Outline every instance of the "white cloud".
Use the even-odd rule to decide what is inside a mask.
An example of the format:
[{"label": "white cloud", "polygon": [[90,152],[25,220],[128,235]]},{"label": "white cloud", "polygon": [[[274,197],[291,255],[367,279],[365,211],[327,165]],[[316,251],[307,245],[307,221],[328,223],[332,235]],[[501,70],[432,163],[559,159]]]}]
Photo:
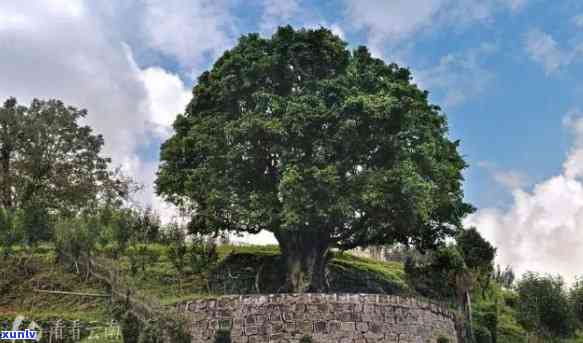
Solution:
[{"label": "white cloud", "polygon": [[445,107],[453,107],[461,104],[465,102],[470,98],[478,96],[483,93],[494,78],[494,74],[483,66],[484,60],[496,50],[496,46],[492,44],[483,43],[480,47],[455,54],[449,54],[441,58],[440,62],[435,66],[417,71],[415,81],[421,88],[440,91],[445,95],[438,101]]},{"label": "white cloud", "polygon": [[528,185],[528,181],[527,176],[523,173],[518,171],[512,170],[497,170],[493,172],[494,179],[499,183],[504,186],[511,189],[519,189]]},{"label": "white cloud", "polygon": [[303,11],[301,0],[263,0],[263,11],[259,25],[261,34],[269,38],[279,26],[292,25],[303,28],[316,29],[321,27],[325,27],[329,29],[336,35],[345,40],[345,32],[339,23],[330,23],[324,19],[317,13],[309,11]]},{"label": "white cloud", "polygon": [[478,166],[486,169],[491,175],[494,180],[499,184],[510,190],[522,189],[530,184],[530,179],[528,175],[523,172],[515,170],[501,169],[495,164],[491,162],[485,161],[481,161],[477,163]]},{"label": "white cloud", "polygon": [[573,57],[573,54],[559,47],[557,42],[551,35],[536,29],[532,29],[526,34],[525,41],[526,50],[531,59],[538,63],[542,64],[547,74],[555,72],[560,68],[571,63]]},{"label": "white cloud", "polygon": [[185,0],[145,0],[144,5],[144,18],[143,27],[146,32],[146,43],[152,48],[174,57],[178,60],[183,67],[196,71],[207,56],[215,57],[222,52],[234,41],[233,36],[235,29],[235,18],[230,15],[228,0],[201,0],[197,1]]},{"label": "white cloud", "polygon": [[155,126],[155,131],[159,134],[161,138],[167,138],[172,124],[175,118],[175,115],[184,111],[186,105],[192,96],[190,92],[186,90],[184,84],[177,75],[170,73],[159,67],[151,67],[140,71],[140,78],[144,84],[148,95],[146,100],[147,104],[147,110],[150,116],[150,120]]},{"label": "white cloud", "polygon": [[300,13],[301,8],[299,0],[263,0],[263,12],[260,24],[260,30],[264,35],[269,36],[273,33],[278,26],[288,24],[294,16]]},{"label": "white cloud", "polygon": [[398,41],[413,33],[425,28],[447,0],[430,0],[410,1],[406,0],[388,1],[369,1],[345,0],[346,11],[348,19],[356,29],[365,29],[368,33],[368,42],[372,50],[380,50],[380,46],[387,40]]},{"label": "white cloud", "polygon": [[533,271],[560,274],[569,282],[574,280],[575,276],[583,274],[580,267],[583,256],[583,199],[583,125],[582,112],[578,110],[569,111],[564,123],[573,132],[575,137],[573,146],[564,164],[562,173],[539,183],[530,191],[519,189],[513,189],[513,205],[506,211],[490,208],[482,209],[467,218],[465,224],[469,226],[476,226],[498,249],[497,262],[504,265],[512,265],[517,272]]},{"label": "white cloud", "polygon": [[415,34],[428,30],[435,30],[445,27],[464,25],[474,22],[486,21],[490,20],[495,12],[507,9],[516,11],[525,6],[527,0],[395,0],[391,1],[379,0],[344,0],[347,22],[351,23],[356,29],[365,30],[368,34],[368,44],[372,50],[380,51],[385,43],[399,43]]},{"label": "white cloud", "polygon": [[579,14],[579,15],[574,16],[571,20],[574,25],[579,28],[583,28],[583,14]]}]

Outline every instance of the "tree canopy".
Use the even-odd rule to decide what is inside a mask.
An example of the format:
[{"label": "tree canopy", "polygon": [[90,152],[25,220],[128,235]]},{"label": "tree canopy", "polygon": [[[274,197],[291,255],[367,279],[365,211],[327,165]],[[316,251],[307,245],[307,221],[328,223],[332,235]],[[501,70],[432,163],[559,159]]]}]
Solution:
[{"label": "tree canopy", "polygon": [[[15,98],[8,98],[0,108],[0,205],[6,218],[12,217],[19,211],[19,222],[26,232],[26,239],[29,243],[41,239],[50,238],[49,216],[53,214],[73,214],[89,207],[99,198],[112,197],[114,193],[123,193],[127,191],[128,184],[119,174],[108,169],[110,160],[101,156],[100,152],[104,142],[102,136],[94,134],[90,126],[84,126],[79,123],[88,112],[64,104],[58,100],[42,100],[34,99],[29,106],[19,105]],[[9,229],[14,225],[3,225],[3,232]]]},{"label": "tree canopy", "polygon": [[541,337],[548,338],[559,337],[564,338],[572,336],[575,332],[576,326],[576,317],[569,303],[568,295],[564,287],[564,281],[560,276],[542,275],[528,271],[517,284],[518,302],[518,309],[517,313],[519,321],[528,330],[534,332]]},{"label": "tree canopy", "polygon": [[428,94],[412,83],[409,70],[373,57],[364,46],[349,52],[346,43],[326,29],[296,30],[288,26],[280,28],[269,40],[254,33],[241,37],[237,45],[223,54],[210,70],[201,74],[185,113],[178,115],[174,124],[175,134],[162,145],[156,192],[175,204],[191,210],[190,231],[201,233],[228,231],[256,233],[262,230],[272,231],[279,242],[288,268],[288,289],[297,291],[325,288],[325,257],[330,246],[344,249],[375,244],[403,243],[429,249],[446,237],[454,235],[461,224],[461,218],[474,209],[463,201],[462,171],[467,165],[458,152],[459,141],[450,141],[447,135],[447,122],[439,107],[428,103]]}]

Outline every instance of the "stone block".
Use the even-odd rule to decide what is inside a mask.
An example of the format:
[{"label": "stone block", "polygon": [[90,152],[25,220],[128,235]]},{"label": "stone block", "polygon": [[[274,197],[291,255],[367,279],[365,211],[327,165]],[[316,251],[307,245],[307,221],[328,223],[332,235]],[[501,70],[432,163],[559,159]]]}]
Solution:
[{"label": "stone block", "polygon": [[287,341],[284,336],[283,334],[273,334],[269,336],[269,342],[272,343],[282,343]]},{"label": "stone block", "polygon": [[303,333],[309,334],[313,332],[313,322],[311,321],[298,321],[297,324],[298,331],[302,332]]},{"label": "stone block", "polygon": [[284,322],[287,322],[295,320],[297,317],[297,313],[289,311],[284,311],[286,312],[282,312],[282,318]]},{"label": "stone block", "polygon": [[267,336],[259,335],[255,335],[253,336],[249,336],[248,339],[248,343],[267,343],[269,342],[269,338]]},{"label": "stone block", "polygon": [[337,314],[336,319],[343,322],[351,322],[355,321],[355,314],[352,312],[342,312]]},{"label": "stone block", "polygon": [[314,323],[314,332],[318,334],[325,333],[329,332],[328,331],[328,325],[326,321],[318,321]]},{"label": "stone block", "polygon": [[284,323],[273,323],[271,324],[270,325],[270,329],[271,333],[280,333],[284,331]]},{"label": "stone block", "polygon": [[259,314],[254,316],[256,325],[260,325],[264,324],[267,320],[267,316],[262,314]]},{"label": "stone block", "polygon": [[340,330],[346,332],[352,332],[356,331],[356,327],[354,322],[340,322]]},{"label": "stone block", "polygon": [[219,329],[224,329],[229,330],[232,328],[233,324],[232,320],[230,319],[222,319],[218,321],[219,327]]},{"label": "stone block", "polygon": [[255,335],[258,333],[258,327],[254,325],[247,325],[246,327],[245,325],[244,331],[246,336]]},{"label": "stone block", "polygon": [[340,331],[341,327],[341,322],[334,320],[328,322],[329,331],[330,333],[334,333]]},{"label": "stone block", "polygon": [[367,331],[368,331],[369,326],[367,322],[357,322],[356,325],[356,330],[363,333]]},{"label": "stone block", "polygon": [[285,322],[284,324],[284,328],[286,332],[291,333],[298,331],[296,322]]}]

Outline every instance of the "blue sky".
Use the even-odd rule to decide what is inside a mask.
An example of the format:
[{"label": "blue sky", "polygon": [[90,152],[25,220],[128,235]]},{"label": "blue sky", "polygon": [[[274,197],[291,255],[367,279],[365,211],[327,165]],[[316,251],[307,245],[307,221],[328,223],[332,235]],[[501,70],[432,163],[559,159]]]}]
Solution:
[{"label": "blue sky", "polygon": [[498,263],[513,265],[520,272],[527,270],[560,273],[573,280],[583,259],[583,184],[583,85],[580,81],[583,69],[583,2],[572,0],[337,0],[332,1],[298,0],[165,0],[88,1],[82,0],[36,0],[28,2],[0,2],[0,99],[15,95],[23,103],[34,97],[54,97],[89,111],[87,122],[104,135],[107,143],[104,152],[147,187],[135,201],[155,206],[166,219],[173,215],[174,209],[153,194],[152,185],[158,161],[159,144],[171,135],[170,124],[189,99],[194,80],[226,49],[233,46],[240,35],[252,32],[270,35],[278,25],[291,24],[296,27],[328,27],[345,39],[351,48],[366,44],[377,57],[409,67],[420,87],[430,91],[432,102],[441,106],[449,119],[451,138],[461,140],[461,150],[471,167],[465,172],[466,199],[478,208],[478,212],[466,219],[466,225],[474,225],[498,247]]}]

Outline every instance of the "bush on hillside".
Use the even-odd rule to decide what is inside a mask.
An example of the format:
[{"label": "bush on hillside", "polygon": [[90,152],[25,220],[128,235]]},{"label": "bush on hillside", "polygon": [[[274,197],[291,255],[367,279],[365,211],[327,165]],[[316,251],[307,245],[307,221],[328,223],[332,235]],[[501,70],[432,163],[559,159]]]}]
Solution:
[{"label": "bush on hillside", "polygon": [[216,331],[214,343],[231,343],[231,334],[229,330],[221,329],[220,329]]},{"label": "bush on hillside", "polygon": [[518,299],[517,313],[520,323],[528,330],[540,337],[551,339],[572,337],[576,329],[576,322],[575,315],[569,301],[568,296],[564,288],[564,283],[562,278],[549,275],[541,275],[529,272],[524,275],[517,285]]},{"label": "bush on hillside", "polygon": [[492,336],[491,332],[486,327],[480,326],[476,326],[474,330],[474,334],[476,343],[493,343]]}]

